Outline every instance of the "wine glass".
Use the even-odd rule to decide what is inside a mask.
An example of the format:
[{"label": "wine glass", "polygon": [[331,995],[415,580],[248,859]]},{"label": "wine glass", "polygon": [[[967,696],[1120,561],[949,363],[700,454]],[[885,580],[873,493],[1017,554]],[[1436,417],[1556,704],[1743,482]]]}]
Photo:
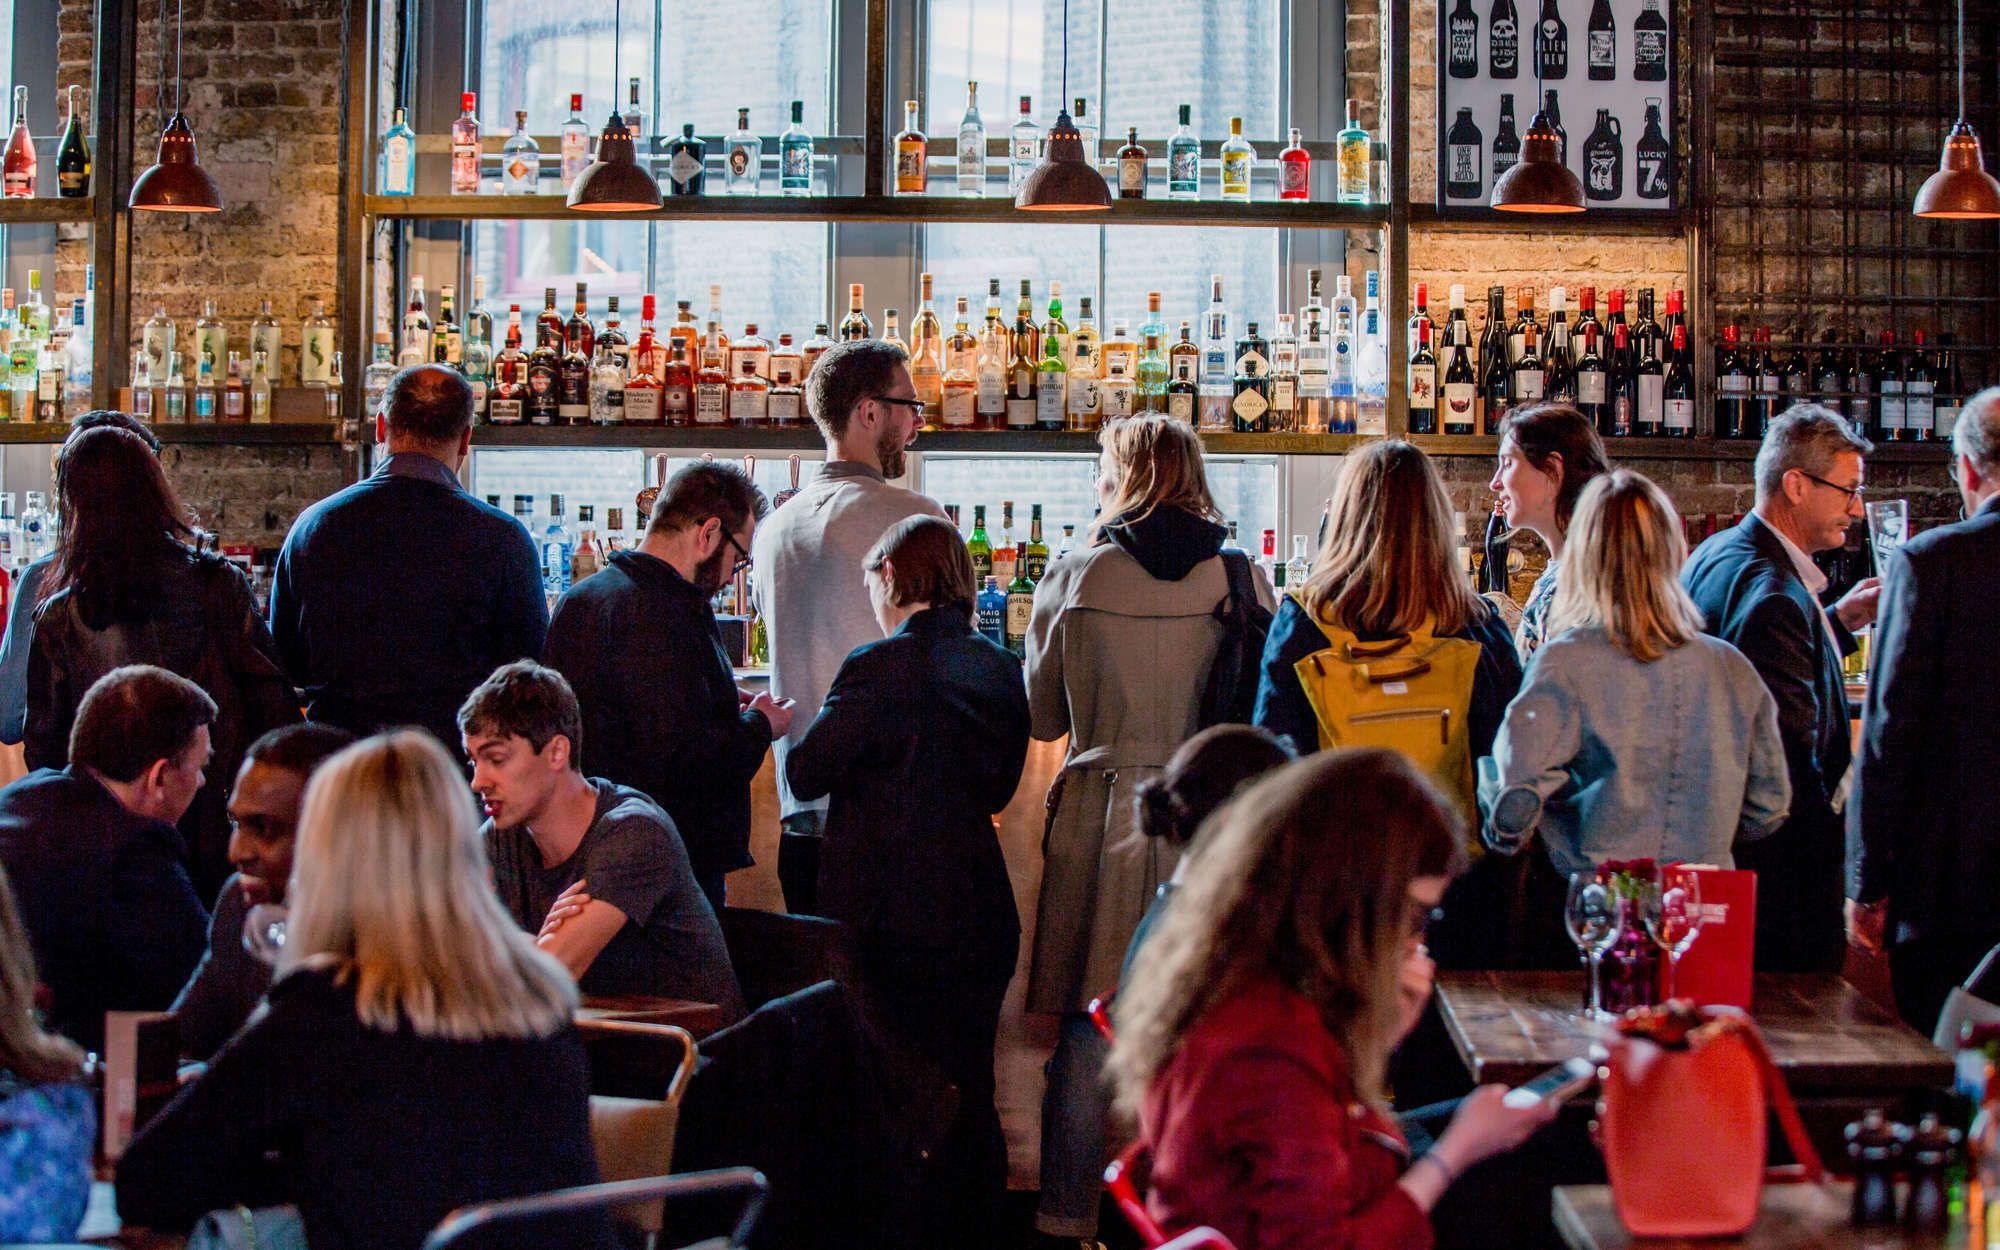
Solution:
[{"label": "wine glass", "polygon": [[242,939],[243,946],[248,953],[266,965],[274,966],[286,941],[288,922],[288,907],[277,903],[259,903],[251,908],[245,918]]},{"label": "wine glass", "polygon": [[1587,965],[1589,973],[1589,1014],[1594,1018],[1603,1018],[1600,975],[1601,955],[1619,939],[1622,927],[1622,897],[1614,882],[1599,879],[1595,869],[1588,869],[1571,875],[1566,904],[1565,920],[1568,933]]},{"label": "wine glass", "polygon": [[1684,866],[1667,865],[1661,867],[1641,907],[1642,919],[1649,937],[1666,954],[1668,961],[1667,998],[1676,997],[1678,963],[1698,934],[1703,921],[1698,872]]}]

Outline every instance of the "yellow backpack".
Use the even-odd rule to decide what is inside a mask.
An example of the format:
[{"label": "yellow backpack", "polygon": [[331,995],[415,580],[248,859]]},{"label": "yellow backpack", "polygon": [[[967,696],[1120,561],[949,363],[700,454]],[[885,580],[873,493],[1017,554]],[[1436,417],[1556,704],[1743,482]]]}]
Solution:
[{"label": "yellow backpack", "polygon": [[1438,636],[1424,630],[1377,642],[1362,642],[1355,634],[1315,619],[1330,645],[1301,659],[1294,667],[1319,726],[1319,748],[1373,746],[1397,750],[1438,784],[1471,822],[1477,819],[1469,732],[1469,707],[1482,646],[1471,640]]}]

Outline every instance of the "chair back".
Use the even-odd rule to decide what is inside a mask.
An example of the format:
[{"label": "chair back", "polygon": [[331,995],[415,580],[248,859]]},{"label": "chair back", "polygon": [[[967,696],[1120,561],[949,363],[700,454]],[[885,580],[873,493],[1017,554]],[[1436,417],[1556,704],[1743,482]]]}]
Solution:
[{"label": "chair back", "polygon": [[[1141,1190],[1139,1172],[1148,1162],[1142,1143],[1134,1141],[1105,1169],[1104,1180],[1118,1207],[1149,1250],[1234,1250],[1233,1243],[1218,1230],[1203,1225],[1169,1238],[1147,1210]],[[1094,1000],[1092,1007],[1094,1016],[1097,1004]]]},{"label": "chair back", "polygon": [[669,1199],[740,1196],[744,1201],[743,1210],[726,1241],[719,1243],[732,1249],[746,1245],[768,1194],[768,1181],[753,1168],[732,1168],[674,1176],[656,1176],[565,1188],[544,1193],[462,1207],[448,1214],[426,1238],[420,1250],[448,1250],[475,1233],[495,1226],[544,1218],[548,1216],[618,1208],[637,1203],[662,1203]]},{"label": "chair back", "polygon": [[1111,1016],[1111,1006],[1115,996],[1115,989],[1093,998],[1088,1004],[1087,1012],[1092,1023],[1107,1044],[1115,1042],[1114,1028]]},{"label": "chair back", "polygon": [[[590,1100],[590,1132],[600,1174],[607,1181],[637,1180],[670,1171],[681,1102],[696,1063],[696,1044],[691,1034],[677,1026],[634,1021],[598,1020],[578,1022],[579,1031],[586,1036],[624,1035],[654,1039],[679,1047],[679,1058],[666,1081],[664,1096],[660,1100],[593,1095]],[[663,1227],[663,1201],[653,1200],[622,1206],[613,1211],[614,1218],[648,1234],[657,1234]]]},{"label": "chair back", "polygon": [[821,917],[771,912],[747,908],[723,907],[718,918],[747,1011],[826,980],[852,984],[847,951],[847,928],[839,922]]}]

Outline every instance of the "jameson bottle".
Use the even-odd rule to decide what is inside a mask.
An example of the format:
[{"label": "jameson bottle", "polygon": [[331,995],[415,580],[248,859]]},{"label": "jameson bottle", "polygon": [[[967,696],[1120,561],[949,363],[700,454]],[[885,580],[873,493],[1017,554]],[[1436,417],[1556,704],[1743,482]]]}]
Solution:
[{"label": "jameson bottle", "polygon": [[1496,182],[1504,172],[1519,161],[1521,145],[1517,132],[1514,110],[1514,94],[1502,92],[1497,132],[1492,147],[1492,178]]},{"label": "jameson bottle", "polygon": [[1623,191],[1623,169],[1622,128],[1608,108],[1598,108],[1596,124],[1583,149],[1585,191],[1589,200],[1611,202],[1621,198]]},{"label": "jameson bottle", "polygon": [[1519,71],[1519,39],[1518,16],[1514,0],[1493,0],[1489,13],[1489,41],[1488,58],[1489,76],[1495,80],[1517,78]]},{"label": "jameson bottle", "polygon": [[1595,81],[1610,81],[1616,78],[1615,23],[1609,0],[1594,0],[1587,21],[1587,54],[1588,78]]},{"label": "jameson bottle", "polygon": [[1666,199],[1670,194],[1672,150],[1662,131],[1660,98],[1649,96],[1646,100],[1645,125],[1635,147],[1635,158],[1637,173],[1637,194],[1641,199],[1656,200]]},{"label": "jameson bottle", "polygon": [[1448,74],[1452,78],[1469,79],[1478,77],[1478,17],[1472,7],[1472,0],[1458,0],[1447,21],[1448,55]]},{"label": "jameson bottle", "polygon": [[1568,67],[1567,27],[1560,14],[1557,0],[1542,0],[1541,12],[1537,27],[1535,52],[1539,77],[1544,80],[1558,80],[1566,78]]},{"label": "jameson bottle", "polygon": [[1644,8],[1633,23],[1634,55],[1633,78],[1638,81],[1665,81],[1667,74],[1668,48],[1668,24],[1661,10],[1660,0],[1644,0]]},{"label": "jameson bottle", "polygon": [[1447,136],[1448,158],[1447,197],[1454,199],[1482,199],[1482,135],[1474,122],[1472,107],[1461,107]]}]

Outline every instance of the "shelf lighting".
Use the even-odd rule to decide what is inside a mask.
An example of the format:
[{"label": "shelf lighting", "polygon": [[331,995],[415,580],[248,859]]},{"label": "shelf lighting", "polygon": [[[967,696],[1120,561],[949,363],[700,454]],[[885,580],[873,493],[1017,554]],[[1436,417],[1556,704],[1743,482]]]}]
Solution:
[{"label": "shelf lighting", "polygon": [[1536,64],[1537,111],[1523,139],[1520,159],[1495,180],[1488,203],[1495,210],[1518,213],[1563,214],[1585,211],[1584,188],[1575,174],[1561,160],[1562,141],[1546,111],[1546,94],[1542,81],[1541,26],[1535,23],[1534,59]]},{"label": "shelf lighting", "polygon": [[[174,111],[161,133],[156,162],[142,173],[134,183],[127,203],[130,209],[192,213],[219,212],[223,206],[217,183],[200,165],[194,132],[181,107],[182,0],[175,0],[175,56]],[[160,88],[164,93],[165,67],[164,19],[165,0],[161,4],[161,59]]]},{"label": "shelf lighting", "polygon": [[1935,219],[1962,220],[2000,220],[2000,182],[1984,170],[1981,141],[1966,117],[1964,102],[1965,63],[1964,0],[1957,0],[1957,83],[1958,115],[1945,140],[1937,172],[1930,175],[1918,191],[1912,210],[1916,216]]},{"label": "shelf lighting", "polygon": [[614,107],[598,143],[593,162],[579,174],[568,192],[567,205],[573,210],[589,212],[642,212],[659,210],[663,205],[659,184],[649,171],[638,166],[633,135],[614,105],[621,77],[622,0],[614,6],[614,71],[612,91]]}]

